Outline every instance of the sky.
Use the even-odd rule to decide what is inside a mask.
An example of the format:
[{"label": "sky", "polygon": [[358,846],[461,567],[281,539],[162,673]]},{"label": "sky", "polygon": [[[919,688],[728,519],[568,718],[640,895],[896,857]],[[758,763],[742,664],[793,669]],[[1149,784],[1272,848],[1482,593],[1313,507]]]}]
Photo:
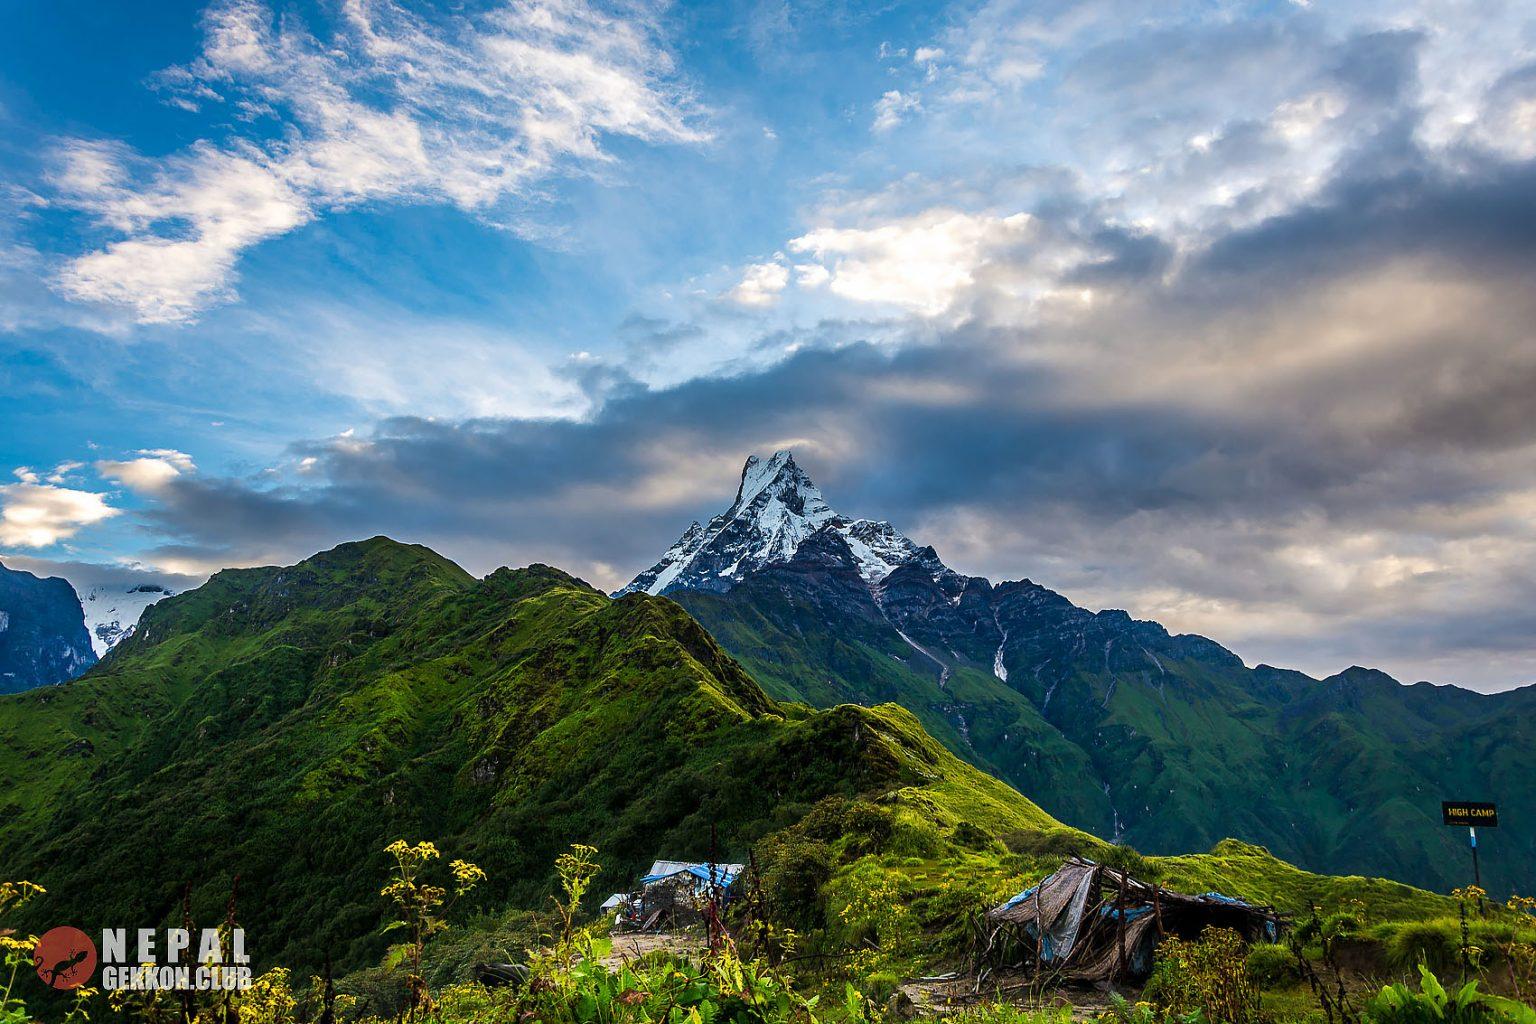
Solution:
[{"label": "sky", "polygon": [[1112,607],[1219,640],[1246,659],[1326,674],[1360,663],[1413,679],[1499,690],[1536,680],[1536,4],[1478,0],[812,2],[331,1],[10,4],[0,60],[0,562],[85,585],[152,578],[185,588],[223,567],[288,563],[340,542],[381,533],[431,546],[476,572],[543,560],[613,589],[653,562],[688,523],[727,506],[746,455],[789,447],[840,512],[889,520],[965,573],[1040,582],[1091,608]]}]

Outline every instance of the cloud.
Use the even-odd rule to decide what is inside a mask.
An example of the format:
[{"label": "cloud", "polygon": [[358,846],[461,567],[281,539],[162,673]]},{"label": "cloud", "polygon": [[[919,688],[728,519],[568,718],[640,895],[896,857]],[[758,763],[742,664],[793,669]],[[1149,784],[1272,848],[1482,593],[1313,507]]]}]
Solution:
[{"label": "cloud", "polygon": [[990,260],[1030,241],[1032,218],[1023,212],[1002,216],[976,215],[940,208],[870,227],[818,227],[788,242],[789,250],[814,257],[825,276],[812,269],[802,272],[802,284],[823,280],[833,293],[856,302],[897,306],[927,317],[944,313]]},{"label": "cloud", "polygon": [[65,559],[53,559],[27,555],[7,554],[4,561],[8,567],[43,577],[57,576],[68,580],[83,598],[96,588],[113,593],[125,593],[140,586],[161,586],[175,593],[182,593],[205,582],[206,576],[202,574],[189,575],[161,572],[134,563],[107,564]]},{"label": "cloud", "polygon": [[874,105],[875,116],[871,126],[874,132],[885,132],[894,128],[913,113],[921,110],[921,102],[918,96],[896,90],[889,90],[884,93]]},{"label": "cloud", "polygon": [[760,307],[772,305],[789,282],[789,267],[776,260],[747,266],[740,282],[725,295],[728,299],[745,306]]},{"label": "cloud", "polygon": [[231,299],[241,253],[331,211],[370,202],[446,203],[493,221],[500,204],[528,197],[541,179],[557,172],[612,163],[603,138],[617,135],[654,143],[695,143],[707,137],[658,37],[653,11],[638,5],[613,15],[578,0],[498,4],[478,16],[433,23],[388,0],[353,0],[343,6],[341,24],[324,41],[255,0],[222,0],[207,11],[202,56],[159,76],[159,88],[189,110],[214,102],[227,103],[239,118],[231,138],[205,139],[162,159],[145,158],[119,143],[77,139],[60,145],[50,183],[57,203],[83,212],[116,239],[69,262],[58,278],[59,290],[72,299],[127,307],[141,323],[184,323],[212,304]]},{"label": "cloud", "polygon": [[108,505],[103,494],[40,483],[36,474],[23,467],[15,471],[20,483],[0,485],[0,545],[41,548],[72,537],[81,529],[118,514],[118,510]]},{"label": "cloud", "polygon": [[[899,147],[878,136],[858,173],[832,176],[771,260],[754,260],[619,329],[622,358],[581,357],[528,376],[533,416],[495,398],[516,388],[523,369],[402,359],[389,371],[354,370],[348,393],[392,395],[382,410],[411,409],[401,377],[428,377],[473,396],[468,418],[400,417],[292,446],[280,471],[246,476],[145,469],[145,562],[191,570],[292,559],[376,531],[430,544],[474,569],[549,560],[611,588],[651,562],[689,520],[719,511],[747,452],[793,446],[835,505],[850,514],[886,517],[966,572],[1042,581],[1091,606],[1114,606],[1216,637],[1247,657],[1324,673],[1354,662],[1491,689],[1536,678],[1536,416],[1532,416],[1536,169],[1523,137],[1531,80],[1506,9],[1452,22],[1428,4],[1386,16],[1353,6],[1250,16],[1098,0],[1086,3],[985,4],[935,41],[925,67],[901,57],[880,69],[923,105],[905,112]],[[140,195],[163,166],[108,147],[69,171],[83,195]],[[210,50],[230,73],[255,82],[274,47],[253,31]],[[96,215],[132,238],[155,234],[156,214],[114,197]],[[198,68],[188,76],[232,102],[256,103],[256,93]],[[311,210],[325,166],[281,178]],[[219,146],[216,151],[272,167],[273,151]],[[650,86],[685,107],[662,70]]]},{"label": "cloud", "polygon": [[185,453],[169,449],[156,449],[137,452],[138,457],[126,460],[103,460],[95,462],[95,469],[101,476],[119,483],[138,493],[152,495],[163,492],[171,482],[184,475],[195,473],[196,467],[191,457]]}]

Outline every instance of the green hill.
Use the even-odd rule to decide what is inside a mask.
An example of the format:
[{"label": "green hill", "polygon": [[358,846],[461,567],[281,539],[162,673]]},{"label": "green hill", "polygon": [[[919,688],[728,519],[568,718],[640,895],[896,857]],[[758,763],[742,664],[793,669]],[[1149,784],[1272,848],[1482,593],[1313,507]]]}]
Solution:
[{"label": "green hill", "polygon": [[382,847],[394,837],[432,838],[488,870],[487,903],[535,903],[547,888],[549,861],[573,840],[596,843],[616,885],[659,855],[706,857],[713,825],[725,854],[738,854],[830,794],[923,792],[935,809],[953,801],[999,828],[1059,827],[1029,801],[946,753],[902,709],[842,707],[823,712],[773,703],[678,605],[642,596],[614,601],[560,571],[538,565],[477,580],[428,550],[378,539],[329,551],[292,567],[221,572],[202,588],[150,608],[138,632],[96,670],[67,686],[12,696],[0,703],[0,863],[50,888],[49,912],[92,924],[159,921],[173,912],[187,883],[202,920],[220,913],[233,875],[240,874],[241,910],[260,957],[315,965],[328,949],[339,962],[366,962],[380,950]]},{"label": "green hill", "polygon": [[[328,955],[341,967],[371,963],[382,950],[384,846],[394,838],[429,839],[485,868],[491,879],[478,896],[487,908],[537,905],[547,893],[554,854],[578,840],[601,847],[605,885],[620,886],[654,857],[706,857],[714,830],[722,859],[738,857],[763,838],[797,823],[816,802],[834,794],[868,798],[940,835],[1037,835],[1094,850],[1100,842],[1064,827],[1012,788],[954,757],[899,706],[811,708],[773,701],[675,602],[638,595],[613,600],[556,569],[538,565],[477,580],[427,549],[377,539],[338,547],[291,567],[225,571],[197,590],[153,605],[136,633],[98,667],[70,685],[0,698],[0,864],[48,887],[47,918],[97,926],[139,927],[179,919],[182,889],[190,885],[196,921],[221,918],[232,877],[239,874],[240,911],[258,961],[314,968]],[[1298,872],[1246,847],[1235,887],[1343,884]],[[1219,849],[1184,865],[1190,883],[1237,870]],[[1391,883],[1372,883],[1407,908],[1434,898]]]}]

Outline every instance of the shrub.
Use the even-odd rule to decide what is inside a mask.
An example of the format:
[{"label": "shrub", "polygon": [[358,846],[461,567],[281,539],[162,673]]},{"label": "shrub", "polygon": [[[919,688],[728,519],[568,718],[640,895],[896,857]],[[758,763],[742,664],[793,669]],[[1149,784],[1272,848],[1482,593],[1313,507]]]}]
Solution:
[{"label": "shrub", "polygon": [[1342,938],[1355,936],[1364,930],[1364,921],[1358,913],[1351,911],[1342,911],[1330,915],[1323,920],[1321,926],[1323,935],[1330,938]]},{"label": "shrub", "polygon": [[1011,853],[1054,860],[1072,856],[1095,855],[1100,843],[1085,834],[1071,829],[1059,828],[1048,830],[1019,830],[1005,833],[1000,837]]},{"label": "shrub", "polygon": [[1253,1024],[1259,1017],[1259,992],[1248,972],[1242,938],[1230,929],[1206,928],[1198,942],[1171,937],[1159,945],[1152,975],[1143,994],[1161,1011],[1181,1015],[1199,1011],[1209,1020],[1233,1024]]},{"label": "shrub", "polygon": [[1412,970],[1416,965],[1425,964],[1436,972],[1447,972],[1459,968],[1461,957],[1461,940],[1458,922],[1452,919],[1406,922],[1394,930],[1387,942],[1387,957],[1389,964],[1400,970]]},{"label": "shrub", "polygon": [[881,853],[888,844],[895,830],[893,815],[868,801],[850,800],[838,797],[828,797],[817,803],[805,817],[797,830],[806,839],[829,844],[845,839],[846,852],[851,856]]},{"label": "shrub", "polygon": [[1124,872],[1143,881],[1153,881],[1158,873],[1157,868],[1143,855],[1128,844],[1121,844],[1109,848],[1100,859],[1104,865],[1118,872]]},{"label": "shrub", "polygon": [[992,834],[983,828],[968,821],[961,821],[955,827],[951,838],[957,845],[976,850],[986,850],[992,847],[996,840]]},{"label": "shrub", "polygon": [[1251,978],[1262,986],[1275,986],[1296,978],[1294,959],[1289,948],[1281,944],[1261,943],[1251,947],[1246,958],[1246,967]]},{"label": "shrub", "polygon": [[872,1004],[885,1005],[900,986],[901,980],[899,975],[889,972],[875,972],[866,976],[862,981],[859,987]]},{"label": "shrub", "polygon": [[769,917],[778,924],[801,929],[822,928],[825,919],[822,889],[832,877],[835,861],[831,848],[823,842],[790,838],[765,844],[761,879],[762,897]]}]

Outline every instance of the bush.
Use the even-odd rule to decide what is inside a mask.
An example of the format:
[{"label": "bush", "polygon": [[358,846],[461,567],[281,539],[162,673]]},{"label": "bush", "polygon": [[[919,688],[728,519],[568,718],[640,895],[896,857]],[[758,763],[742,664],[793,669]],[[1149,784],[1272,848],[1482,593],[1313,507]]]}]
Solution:
[{"label": "bush", "polygon": [[335,987],[338,994],[355,997],[358,1016],[389,1018],[401,1016],[409,1007],[404,968],[397,965],[368,968],[354,972],[336,981]]},{"label": "bush", "polygon": [[1109,848],[1100,859],[1104,865],[1118,872],[1123,872],[1142,881],[1152,881],[1158,873],[1156,867],[1144,856],[1128,844],[1121,844]]},{"label": "bush", "polygon": [[1248,972],[1243,941],[1237,933],[1229,929],[1207,928],[1197,942],[1171,937],[1159,945],[1151,977],[1143,993],[1157,1009],[1166,1013],[1184,1015],[1198,1011],[1208,1020],[1234,1024],[1253,1024],[1259,1017],[1259,992]]},{"label": "bush", "polygon": [[1011,853],[1050,859],[1064,859],[1071,856],[1098,856],[1101,844],[1085,834],[1071,829],[1060,828],[1048,830],[1022,830],[1007,832],[1000,837]]},{"label": "bush", "polygon": [[1423,963],[1436,972],[1447,972],[1459,968],[1461,960],[1461,938],[1458,922],[1453,919],[1406,922],[1394,929],[1387,941],[1387,958],[1390,965],[1399,970],[1410,970]]},{"label": "bush", "polygon": [[1329,938],[1343,938],[1355,936],[1364,931],[1365,923],[1358,913],[1347,911],[1330,914],[1322,922],[1321,927],[1323,935]]},{"label": "bush", "polygon": [[968,821],[961,821],[955,827],[952,834],[952,839],[954,843],[960,846],[976,850],[986,850],[992,847],[996,840],[992,834],[983,828]]},{"label": "bush", "polygon": [[866,976],[861,982],[859,986],[865,996],[873,1003],[877,1005],[885,1005],[900,986],[901,980],[897,974],[886,972],[875,972]]},{"label": "bush", "polygon": [[846,839],[845,852],[851,856],[881,853],[888,844],[895,830],[893,815],[868,801],[850,800],[838,797],[829,797],[818,802],[804,818],[797,830],[806,839],[831,845],[841,839]]},{"label": "bush", "polygon": [[1261,986],[1277,986],[1296,977],[1295,963],[1290,949],[1284,945],[1267,943],[1260,943],[1251,947],[1246,958],[1246,966],[1249,976]]},{"label": "bush", "polygon": [[769,917],[779,924],[803,930],[823,927],[825,923],[822,889],[833,876],[835,861],[831,848],[823,842],[793,838],[787,838],[765,844],[761,882],[763,900]]}]

